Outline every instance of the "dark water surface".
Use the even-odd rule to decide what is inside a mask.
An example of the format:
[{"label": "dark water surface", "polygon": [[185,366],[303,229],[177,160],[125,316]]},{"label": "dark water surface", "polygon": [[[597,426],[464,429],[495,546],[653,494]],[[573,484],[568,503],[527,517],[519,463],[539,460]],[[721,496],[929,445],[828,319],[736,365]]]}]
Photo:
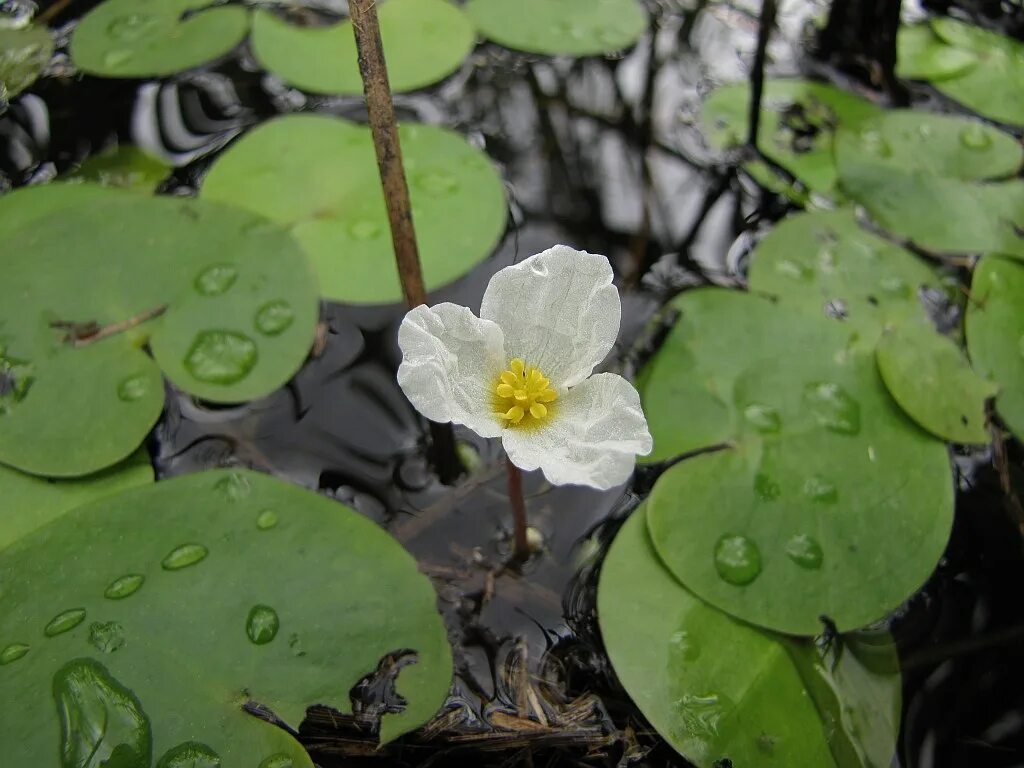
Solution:
[{"label": "dark water surface", "polygon": [[[283,477],[346,503],[385,527],[413,552],[437,588],[455,648],[457,679],[443,717],[381,754],[374,751],[373,716],[394,703],[388,676],[403,660],[384,661],[380,675],[353,693],[360,705],[354,718],[314,708],[301,733],[317,763],[332,765],[456,766],[681,766],[686,764],[652,732],[616,682],[601,646],[594,610],[597,568],[618,525],[640,500],[633,492],[550,487],[538,477],[526,478],[531,522],[544,536],[545,550],[520,573],[500,569],[509,548],[510,520],[500,448],[465,432],[456,433],[479,468],[452,488],[437,482],[424,455],[424,424],[397,388],[395,333],[403,308],[323,306],[322,348],[286,388],[263,400],[235,408],[212,409],[174,391],[148,446],[161,478],[221,466],[246,466]],[[701,96],[715,83],[745,76],[756,33],[756,14],[722,3],[694,13],[668,0],[650,5],[659,13],[658,31],[625,55],[575,62],[528,57],[483,44],[456,75],[432,90],[396,97],[401,118],[453,126],[501,164],[511,201],[510,228],[493,258],[458,283],[431,296],[477,307],[491,273],[559,241],[609,256],[619,271],[625,309],[621,342],[606,367],[631,371],[644,356],[643,327],[664,300],[678,290],[702,283],[742,284],[745,255],[756,228],[786,212],[781,202],[740,181],[706,148],[695,125]],[[898,762],[906,768],[1024,766],[1024,563],[1020,531],[987,450],[955,457],[959,470],[956,524],[948,550],[934,578],[890,619],[904,668],[904,708]],[[363,121],[362,99],[308,97],[263,74],[244,49],[215,66],[159,82],[111,81],[77,75],[59,53],[50,73],[0,117],[0,191],[54,178],[115,141],[138,144],[179,166],[161,192],[192,195],[216,152],[247,128],[277,113],[314,110]],[[794,71],[810,4],[799,4],[785,13],[772,52],[778,70]],[[1011,480],[1023,496],[1021,445],[1008,445]],[[79,0],[58,15],[56,25],[68,24],[96,2]]]}]

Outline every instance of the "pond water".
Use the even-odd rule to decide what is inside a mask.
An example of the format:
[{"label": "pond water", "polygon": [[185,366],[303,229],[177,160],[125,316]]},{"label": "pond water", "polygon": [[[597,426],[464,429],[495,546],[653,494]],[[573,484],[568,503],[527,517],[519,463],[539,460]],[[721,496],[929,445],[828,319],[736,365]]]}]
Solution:
[{"label": "pond water", "polygon": [[[682,766],[686,763],[651,730],[618,683],[603,649],[595,615],[596,574],[603,554],[622,521],[652,485],[657,469],[640,470],[635,491],[600,492],[526,479],[532,523],[544,537],[544,551],[519,572],[503,568],[511,533],[500,448],[460,429],[455,434],[477,470],[451,487],[438,482],[425,455],[424,424],[396,385],[398,305],[373,308],[324,303],[316,353],[286,387],[268,398],[239,407],[213,407],[168,387],[166,409],[147,446],[160,479],[214,467],[243,466],[274,474],[339,500],[383,526],[408,548],[437,588],[455,651],[456,681],[442,718],[378,755],[370,722],[394,701],[386,674],[355,692],[362,709],[350,718],[320,707],[312,709],[300,733],[320,765],[469,766]],[[670,294],[699,284],[742,285],[753,234],[785,213],[783,202],[738,179],[706,145],[697,126],[700,101],[714,83],[745,76],[757,33],[756,12],[742,5],[714,3],[693,11],[667,0],[649,4],[660,12],[657,30],[624,55],[577,60],[531,57],[482,43],[458,73],[435,88],[395,97],[400,118],[450,126],[499,162],[511,203],[510,225],[493,257],[465,278],[431,296],[477,308],[491,273],[560,241],[611,257],[623,287],[624,327],[607,369],[635,372],[657,342],[647,323]],[[896,760],[904,768],[1022,765],[1024,744],[1024,620],[1019,587],[1024,581],[1021,539],[988,448],[958,454],[956,521],[947,551],[931,581],[885,622],[897,640],[904,676],[903,719]],[[192,196],[215,156],[240,133],[276,114],[312,111],[365,120],[362,99],[308,96],[265,74],[244,48],[215,66],[159,81],[108,80],[78,75],[60,54],[47,74],[0,118],[0,191],[48,181],[115,142],[136,144],[176,166],[160,192]],[[796,71],[804,24],[818,7],[785,3],[772,51],[776,71]],[[66,32],[95,2],[71,0],[52,23]],[[1023,449],[1011,442],[1009,466],[1021,467]],[[1021,475],[1010,480],[1024,495]],[[535,729],[527,716],[550,725]],[[930,103],[923,87],[916,103]]]}]

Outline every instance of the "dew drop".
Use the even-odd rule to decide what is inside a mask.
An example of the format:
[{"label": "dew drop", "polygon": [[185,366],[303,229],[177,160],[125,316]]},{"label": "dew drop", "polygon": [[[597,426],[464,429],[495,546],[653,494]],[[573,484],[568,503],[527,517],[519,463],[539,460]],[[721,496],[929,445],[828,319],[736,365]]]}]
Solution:
[{"label": "dew drop", "polygon": [[582,40],[586,35],[586,31],[578,23],[571,21],[566,21],[558,24],[558,30],[560,34],[573,40]]},{"label": "dew drop", "polygon": [[755,492],[760,500],[767,502],[773,501],[781,495],[781,488],[771,477],[764,473],[757,473],[755,477],[754,486]]},{"label": "dew drop", "polygon": [[421,173],[416,176],[415,185],[431,196],[444,196],[449,195],[457,191],[459,187],[458,182],[455,177],[446,172],[439,171]]},{"label": "dew drop", "polygon": [[810,477],[805,481],[802,491],[805,496],[816,502],[826,504],[833,504],[837,502],[838,498],[838,491],[834,482],[820,476],[815,475]]},{"label": "dew drop", "polygon": [[872,130],[868,130],[860,132],[859,137],[860,145],[865,151],[882,158],[889,158],[892,154],[892,149],[890,145],[878,131]]},{"label": "dew drop", "polygon": [[348,226],[348,233],[353,239],[363,241],[375,239],[381,236],[383,229],[381,225],[373,221],[367,220],[359,220]]},{"label": "dew drop", "polygon": [[765,732],[762,732],[757,738],[756,742],[758,750],[767,755],[774,755],[778,737],[772,735]]},{"label": "dew drop", "polygon": [[246,633],[252,643],[258,645],[268,644],[276,637],[280,625],[279,618],[275,610],[266,605],[256,604],[249,612],[246,624]]},{"label": "dew drop", "polygon": [[857,435],[860,430],[860,411],[858,402],[838,384],[831,382],[817,382],[805,386],[804,398],[816,420],[822,426],[834,432],[847,435]]},{"label": "dew drop", "polygon": [[230,264],[217,264],[204,269],[194,280],[195,290],[203,296],[217,296],[225,293],[234,285],[238,276],[238,270]]},{"label": "dew drop", "polygon": [[819,267],[823,273],[830,274],[834,272],[836,267],[837,261],[834,251],[830,248],[823,248],[818,255],[818,261]]},{"label": "dew drop", "polygon": [[21,659],[29,652],[30,648],[27,644],[17,643],[6,645],[0,652],[0,666],[5,666]]},{"label": "dew drop", "polygon": [[891,295],[904,297],[910,295],[910,289],[908,284],[901,278],[894,276],[887,276],[882,278],[879,284],[882,290]]},{"label": "dew drop", "polygon": [[185,358],[184,366],[193,377],[202,382],[226,385],[236,383],[248,375],[257,362],[257,351],[255,343],[248,336],[232,331],[204,331],[197,334]]},{"label": "dew drop", "polygon": [[257,528],[262,531],[269,530],[277,526],[279,519],[278,515],[274,510],[266,509],[259,513],[256,522]]},{"label": "dew drop", "polygon": [[186,742],[170,749],[157,761],[156,768],[221,768],[221,757],[207,745],[197,742]]},{"label": "dew drop", "polygon": [[175,548],[162,560],[161,564],[164,569],[170,571],[176,571],[197,564],[207,557],[208,553],[208,549],[203,545],[194,543],[188,543]]},{"label": "dew drop", "polygon": [[127,42],[135,41],[155,28],[159,22],[157,18],[148,14],[130,13],[115,18],[107,25],[107,31],[110,37],[116,40]]},{"label": "dew drop", "polygon": [[293,762],[290,756],[283,753],[277,753],[266,758],[259,764],[258,768],[293,768]]},{"label": "dew drop", "polygon": [[820,569],[823,559],[823,552],[818,542],[807,534],[799,534],[792,537],[786,545],[786,554],[792,561],[802,568],[815,570]]},{"label": "dew drop", "polygon": [[44,629],[44,635],[47,637],[54,637],[69,631],[79,625],[86,618],[86,609],[77,608],[62,612],[56,616],[48,623]]},{"label": "dew drop", "polygon": [[719,539],[715,547],[714,558],[716,569],[720,577],[728,583],[739,586],[750,584],[761,572],[761,557],[757,546],[747,536],[726,534]]},{"label": "dew drop", "polygon": [[306,651],[302,648],[301,639],[297,633],[292,633],[288,639],[288,645],[294,657],[302,657],[306,655]]},{"label": "dew drop", "polygon": [[784,259],[775,262],[774,267],[777,272],[785,276],[805,282],[810,281],[814,274],[812,269],[806,265],[789,260]]},{"label": "dew drop", "polygon": [[118,384],[117,394],[119,399],[125,402],[134,402],[139,400],[145,396],[149,390],[149,381],[147,377],[140,375],[127,377]]},{"label": "dew drop", "polygon": [[992,137],[982,124],[978,123],[973,123],[962,129],[959,134],[960,143],[967,148],[975,150],[981,150],[986,149],[992,145]]},{"label": "dew drop", "polygon": [[130,596],[139,590],[145,581],[145,577],[140,574],[127,574],[116,579],[108,586],[104,593],[104,597],[114,600],[119,600]]},{"label": "dew drop", "polygon": [[766,434],[774,434],[779,432],[781,427],[781,419],[777,410],[773,407],[769,405],[755,403],[747,406],[743,411],[745,420],[749,423],[759,432]]},{"label": "dew drop", "polygon": [[294,320],[294,313],[290,305],[285,300],[274,300],[262,306],[257,313],[255,323],[257,330],[265,336],[276,336],[282,333],[291,326]]},{"label": "dew drop", "polygon": [[251,491],[251,486],[247,477],[241,473],[235,472],[231,472],[216,482],[214,486],[214,490],[225,497],[229,502],[238,502],[248,497]]},{"label": "dew drop", "polygon": [[116,622],[109,622],[103,623],[95,622],[90,625],[89,642],[100,652],[109,654],[115,652],[125,645],[123,626]]},{"label": "dew drop", "polygon": [[700,655],[700,647],[686,630],[678,630],[670,637],[670,654],[672,662],[692,662],[697,660]]},{"label": "dew drop", "polygon": [[103,57],[103,66],[108,69],[116,69],[127,63],[133,56],[133,52],[126,49],[114,49],[105,53]]}]

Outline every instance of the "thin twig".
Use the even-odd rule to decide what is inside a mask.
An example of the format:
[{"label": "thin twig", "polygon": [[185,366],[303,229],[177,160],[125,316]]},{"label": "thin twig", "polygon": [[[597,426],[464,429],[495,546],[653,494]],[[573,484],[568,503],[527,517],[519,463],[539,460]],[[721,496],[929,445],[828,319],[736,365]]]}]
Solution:
[{"label": "thin twig", "polygon": [[749,130],[747,143],[751,147],[756,149],[760,120],[764,81],[764,72],[767,54],[767,48],[772,29],[775,23],[777,9],[776,0],[764,0],[761,10],[756,49],[751,76],[751,97],[749,117]]},{"label": "thin twig", "polygon": [[510,459],[506,459],[508,479],[508,494],[513,513],[514,531],[514,545],[513,556],[516,561],[522,563],[529,559],[530,549],[527,534],[527,519],[523,492],[521,471],[514,465]]},{"label": "thin twig", "polygon": [[54,4],[42,12],[36,17],[35,22],[38,26],[43,26],[47,25],[68,7],[75,0],[58,0]]},{"label": "thin twig", "polygon": [[168,305],[161,306],[146,310],[125,320],[103,326],[90,322],[83,323],[63,321],[55,321],[51,323],[51,327],[64,329],[68,331],[63,339],[64,343],[71,343],[75,348],[84,347],[136,327],[165,313]]}]

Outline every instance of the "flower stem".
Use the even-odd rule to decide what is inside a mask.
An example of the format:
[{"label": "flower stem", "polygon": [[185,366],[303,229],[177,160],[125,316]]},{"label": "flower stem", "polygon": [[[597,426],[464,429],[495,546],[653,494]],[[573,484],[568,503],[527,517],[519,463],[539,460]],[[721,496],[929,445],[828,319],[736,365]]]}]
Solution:
[{"label": "flower stem", "polygon": [[527,518],[522,483],[522,474],[519,468],[514,465],[510,459],[506,458],[508,481],[508,494],[513,513],[514,531],[514,544],[513,557],[515,561],[522,563],[529,559],[530,553],[530,548],[527,536]]}]

